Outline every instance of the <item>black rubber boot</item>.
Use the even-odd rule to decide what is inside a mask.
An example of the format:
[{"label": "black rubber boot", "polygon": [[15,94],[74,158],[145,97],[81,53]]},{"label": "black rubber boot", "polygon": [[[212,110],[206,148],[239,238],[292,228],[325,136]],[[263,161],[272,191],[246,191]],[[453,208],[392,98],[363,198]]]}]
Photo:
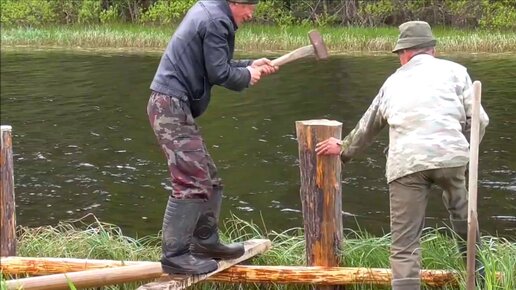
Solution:
[{"label": "black rubber boot", "polygon": [[205,259],[193,256],[190,250],[193,232],[198,221],[201,212],[205,203],[204,200],[192,199],[186,199],[180,200],[169,197],[168,203],[165,212],[163,223],[162,257],[161,261],[163,272],[171,274],[186,274],[190,275],[197,274],[202,274],[214,271],[218,268],[217,262],[211,259]]},{"label": "black rubber boot", "polygon": [[234,259],[243,255],[245,250],[243,244],[239,243],[236,243],[225,245],[220,242],[218,231],[218,226],[222,197],[222,188],[218,187],[215,187],[211,197],[205,204],[204,210],[200,217],[193,235],[194,238],[191,249],[193,255],[200,257],[218,259]]},{"label": "black rubber boot", "polygon": [[[457,244],[458,250],[464,262],[467,263],[467,220],[461,221],[463,220],[452,220],[452,225],[454,230],[458,236],[457,240]],[[476,282],[476,286],[480,289],[484,289],[485,283],[485,279],[486,275],[485,272],[485,268],[483,264],[480,260],[478,253],[476,254],[475,260]],[[480,233],[477,229],[476,238],[476,243],[478,249],[480,245]]]}]

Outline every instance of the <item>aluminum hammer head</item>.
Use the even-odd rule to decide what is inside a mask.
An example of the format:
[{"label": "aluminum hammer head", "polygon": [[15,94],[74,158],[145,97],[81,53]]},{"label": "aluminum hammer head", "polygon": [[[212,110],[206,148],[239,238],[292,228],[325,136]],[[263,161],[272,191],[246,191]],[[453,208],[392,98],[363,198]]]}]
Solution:
[{"label": "aluminum hammer head", "polygon": [[314,54],[317,60],[321,60],[329,58],[328,57],[328,51],[320,33],[316,30],[311,30],[309,33],[309,38],[312,45],[314,49]]}]

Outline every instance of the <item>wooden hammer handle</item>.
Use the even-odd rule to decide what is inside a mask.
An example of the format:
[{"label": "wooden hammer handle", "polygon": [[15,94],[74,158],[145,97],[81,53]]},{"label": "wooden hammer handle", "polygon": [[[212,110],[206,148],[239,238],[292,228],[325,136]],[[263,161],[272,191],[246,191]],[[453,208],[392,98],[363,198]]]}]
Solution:
[{"label": "wooden hammer handle", "polygon": [[276,66],[280,66],[298,59],[309,56],[314,54],[314,50],[313,45],[306,45],[308,46],[301,47],[282,56],[273,60],[272,61],[272,65]]}]

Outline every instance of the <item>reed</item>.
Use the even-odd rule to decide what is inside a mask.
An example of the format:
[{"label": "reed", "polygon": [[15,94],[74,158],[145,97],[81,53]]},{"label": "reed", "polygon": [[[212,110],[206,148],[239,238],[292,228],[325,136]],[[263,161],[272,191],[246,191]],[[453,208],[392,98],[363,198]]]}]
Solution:
[{"label": "reed", "polygon": [[[1,42],[3,50],[15,47],[46,48],[50,47],[113,50],[161,51],[166,45],[175,27],[137,25],[131,24],[115,25],[77,26],[78,25],[39,27],[35,28],[25,27],[2,27]],[[321,27],[320,30],[330,51],[335,54],[363,52],[368,53],[385,53],[390,52],[397,38],[398,30],[394,27],[367,28],[363,27]],[[308,44],[307,32],[312,28],[308,26],[288,26],[284,27],[249,24],[238,30],[237,37],[237,50],[252,53],[274,53],[291,50]],[[502,53],[516,51],[516,39],[513,32],[481,30],[462,30],[438,27],[433,30],[438,40],[438,50],[444,52]]]},{"label": "reed", "polygon": [[[92,258],[100,259],[158,261],[160,254],[160,234],[140,238],[133,238],[124,236],[121,229],[117,226],[95,220],[89,221],[90,216],[77,221],[59,223],[58,225],[33,228],[19,227],[19,255],[35,257]],[[268,231],[264,223],[258,224],[242,220],[234,216],[224,223],[222,239],[226,241],[241,241],[253,238],[269,238],[273,243],[273,248],[261,256],[252,259],[252,264],[263,265],[303,265],[305,261],[304,237],[302,228],[293,228],[282,232]],[[484,236],[480,255],[486,267],[488,289],[516,289],[516,243],[498,237]],[[389,268],[388,262],[390,239],[389,234],[378,237],[362,231],[346,230],[343,245],[342,265],[344,266]],[[427,269],[454,269],[464,271],[464,265],[456,250],[454,241],[449,235],[447,229],[430,229],[425,229],[422,241],[423,267]],[[244,289],[311,289],[307,286],[291,285],[255,285],[245,284]],[[136,283],[106,287],[102,289],[136,289]],[[367,285],[347,286],[347,289],[386,289],[377,286]],[[218,284],[216,289],[242,289],[236,284]],[[204,283],[194,287],[194,289],[213,289],[213,283]],[[505,273],[501,281],[495,279],[495,272]],[[465,289],[465,277],[460,278],[461,289]]]}]

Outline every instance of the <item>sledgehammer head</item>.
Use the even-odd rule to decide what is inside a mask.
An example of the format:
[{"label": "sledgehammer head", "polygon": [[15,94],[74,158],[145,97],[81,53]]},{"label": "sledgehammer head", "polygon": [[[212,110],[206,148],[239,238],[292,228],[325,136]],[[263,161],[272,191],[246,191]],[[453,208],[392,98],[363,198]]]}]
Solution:
[{"label": "sledgehammer head", "polygon": [[310,41],[313,46],[316,59],[319,60],[327,59],[328,57],[328,51],[326,45],[325,45],[321,35],[317,30],[313,30],[309,32],[309,37]]}]

